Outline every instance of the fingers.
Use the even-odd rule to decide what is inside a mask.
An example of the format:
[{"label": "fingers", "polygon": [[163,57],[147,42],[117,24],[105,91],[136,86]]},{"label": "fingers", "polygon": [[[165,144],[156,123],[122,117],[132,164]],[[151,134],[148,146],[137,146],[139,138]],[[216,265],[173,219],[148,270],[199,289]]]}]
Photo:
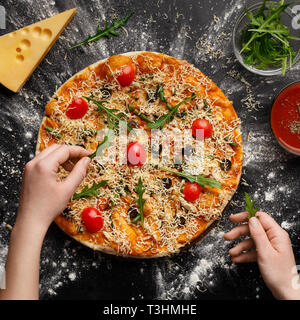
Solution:
[{"label": "fingers", "polygon": [[257,260],[257,252],[255,251],[250,252],[244,253],[238,256],[236,256],[232,258],[232,262],[237,263],[245,263],[256,262]]},{"label": "fingers", "polygon": [[266,232],[268,238],[273,248],[277,250],[284,249],[287,243],[289,244],[290,243],[290,239],[288,233],[283,229],[281,227],[271,216],[264,212],[259,212],[258,211],[257,216],[261,224]]},{"label": "fingers", "polygon": [[249,221],[249,228],[251,236],[254,242],[258,252],[263,253],[273,249],[265,231],[258,218],[254,217],[251,217]]},{"label": "fingers", "polygon": [[255,246],[254,241],[250,238],[243,241],[238,244],[233,248],[229,250],[229,254],[233,257],[237,256],[244,252],[245,251],[251,250],[255,248]]},{"label": "fingers", "polygon": [[261,224],[266,232],[272,231],[276,233],[280,232],[283,230],[271,216],[264,212],[258,212],[256,215],[258,218]]},{"label": "fingers", "polygon": [[34,157],[32,161],[36,162],[37,160],[41,160],[51,153],[52,152],[60,147],[61,145],[56,144],[52,144],[52,145],[45,149],[37,155]]},{"label": "fingers", "polygon": [[230,215],[229,219],[233,222],[235,223],[239,223],[246,222],[248,221],[248,217],[249,213],[247,212],[241,212],[241,213]]},{"label": "fingers", "polygon": [[47,161],[48,166],[56,172],[60,164],[61,164],[65,163],[68,159],[73,158],[80,158],[85,157],[89,155],[89,152],[83,148],[78,146],[71,146],[61,145],[61,146],[50,153],[42,160]]},{"label": "fingers", "polygon": [[86,171],[91,159],[87,157],[83,158],[77,162],[73,169],[66,179],[65,179],[63,183],[65,188],[69,191],[71,195],[73,194],[84,178],[86,174]]},{"label": "fingers", "polygon": [[246,236],[250,233],[248,224],[243,224],[234,228],[230,231],[224,235],[225,240],[235,240],[240,237],[242,236]]}]

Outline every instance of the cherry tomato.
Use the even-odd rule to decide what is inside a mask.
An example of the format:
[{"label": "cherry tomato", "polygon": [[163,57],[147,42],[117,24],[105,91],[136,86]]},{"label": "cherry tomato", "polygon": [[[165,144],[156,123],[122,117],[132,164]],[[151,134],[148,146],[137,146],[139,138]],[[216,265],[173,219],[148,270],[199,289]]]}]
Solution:
[{"label": "cherry tomato", "polygon": [[88,207],[83,210],[82,213],[81,217],[86,228],[90,233],[94,233],[102,229],[104,222],[103,218],[101,214],[97,209],[92,207]]},{"label": "cherry tomato", "polygon": [[184,197],[187,201],[192,202],[198,199],[198,198],[202,191],[202,187],[198,184],[196,182],[192,183],[191,182],[187,182],[184,187],[183,190]]},{"label": "cherry tomato", "polygon": [[137,142],[133,142],[127,145],[127,157],[128,161],[131,165],[138,166],[143,166],[146,162],[147,158],[147,154],[142,144],[141,144]]},{"label": "cherry tomato", "polygon": [[88,109],[88,103],[82,98],[77,98],[73,100],[72,100],[71,104],[68,107],[66,111],[66,114],[68,118],[73,119],[79,119],[83,117],[86,113]]},{"label": "cherry tomato", "polygon": [[120,73],[117,77],[117,79],[121,86],[129,86],[133,81],[135,77],[136,73],[136,69],[135,65],[131,64],[129,64],[121,67],[121,69]]},{"label": "cherry tomato", "polygon": [[201,129],[204,130],[204,138],[208,138],[212,136],[213,130],[212,126],[208,120],[204,119],[197,119],[193,121],[192,128],[192,133],[194,137],[196,137],[197,129]]}]

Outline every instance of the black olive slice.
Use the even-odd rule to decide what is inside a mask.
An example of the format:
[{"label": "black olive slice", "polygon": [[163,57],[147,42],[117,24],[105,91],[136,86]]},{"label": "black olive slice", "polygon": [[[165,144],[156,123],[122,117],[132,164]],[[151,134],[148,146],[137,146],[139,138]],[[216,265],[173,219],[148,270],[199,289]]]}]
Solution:
[{"label": "black olive slice", "polygon": [[170,189],[172,185],[172,180],[169,178],[163,178],[162,181],[163,184],[166,189]]},{"label": "black olive slice", "polygon": [[127,212],[128,216],[129,214],[130,219],[132,219],[136,218],[139,214],[139,212],[137,208],[135,207],[130,207]]},{"label": "black olive slice", "polygon": [[232,165],[231,161],[227,159],[224,159],[220,164],[221,169],[224,171],[229,171],[231,169]]},{"label": "black olive slice", "polygon": [[137,128],[136,129],[138,128],[138,124],[134,121],[131,121],[127,124],[133,128]]}]

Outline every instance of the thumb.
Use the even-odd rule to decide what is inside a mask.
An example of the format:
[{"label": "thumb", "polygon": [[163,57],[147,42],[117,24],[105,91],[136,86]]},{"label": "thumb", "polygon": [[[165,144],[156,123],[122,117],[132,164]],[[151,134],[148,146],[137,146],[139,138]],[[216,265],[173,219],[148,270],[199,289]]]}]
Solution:
[{"label": "thumb", "polygon": [[73,194],[84,178],[85,177],[87,168],[89,163],[90,163],[91,159],[87,157],[84,157],[78,161],[64,182],[65,186],[70,193]]},{"label": "thumb", "polygon": [[268,238],[266,233],[258,218],[254,217],[251,217],[249,221],[249,228],[251,236],[255,244],[258,254],[267,252],[268,251],[273,249]]}]

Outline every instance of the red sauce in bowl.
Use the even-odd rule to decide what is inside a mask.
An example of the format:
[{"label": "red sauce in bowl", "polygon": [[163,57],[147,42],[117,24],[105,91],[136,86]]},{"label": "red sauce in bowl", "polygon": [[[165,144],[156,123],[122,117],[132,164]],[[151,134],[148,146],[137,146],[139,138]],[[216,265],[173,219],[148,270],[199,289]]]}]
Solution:
[{"label": "red sauce in bowl", "polygon": [[275,136],[281,145],[289,151],[296,154],[300,155],[300,82],[292,84],[286,88],[279,94],[274,103],[272,108],[271,117],[271,124],[273,132]]}]

